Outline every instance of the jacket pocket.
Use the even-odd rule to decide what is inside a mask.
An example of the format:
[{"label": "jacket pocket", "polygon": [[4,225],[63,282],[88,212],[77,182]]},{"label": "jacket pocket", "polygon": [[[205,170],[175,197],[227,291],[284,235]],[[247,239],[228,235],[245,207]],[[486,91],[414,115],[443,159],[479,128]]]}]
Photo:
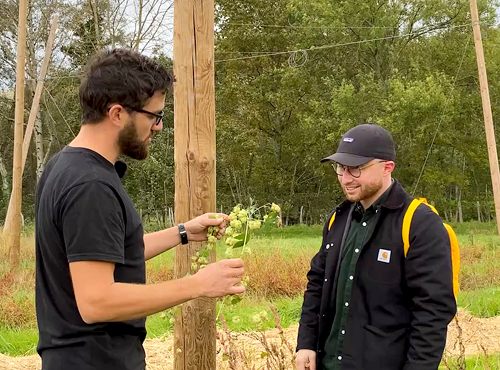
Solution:
[{"label": "jacket pocket", "polygon": [[368,279],[379,284],[390,285],[397,285],[401,283],[402,277],[402,256],[403,246],[393,243],[391,244],[382,244],[384,247],[376,248],[371,248],[366,257],[370,260],[368,264],[367,273]]},{"label": "jacket pocket", "polygon": [[406,361],[408,347],[408,329],[404,328],[391,332],[385,332],[378,328],[371,325],[364,325],[363,349],[363,369],[392,370],[402,370]]}]

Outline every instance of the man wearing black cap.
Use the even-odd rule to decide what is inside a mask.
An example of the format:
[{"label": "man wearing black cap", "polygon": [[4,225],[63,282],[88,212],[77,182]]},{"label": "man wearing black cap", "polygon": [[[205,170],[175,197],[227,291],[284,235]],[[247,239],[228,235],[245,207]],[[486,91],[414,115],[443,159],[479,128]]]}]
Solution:
[{"label": "man wearing black cap", "polygon": [[424,204],[418,206],[411,221],[409,250],[405,257],[402,235],[403,218],[412,198],[391,175],[395,165],[396,154],[393,140],[389,132],[375,124],[362,124],[348,131],[342,138],[336,153],[321,161],[332,163],[347,199],[336,208],[325,224],[321,249],[312,260],[303,305],[298,336],[297,369],[354,370],[430,370],[438,368],[446,341],[447,326],[456,313],[456,304],[453,291],[451,255],[449,236],[439,216]]}]

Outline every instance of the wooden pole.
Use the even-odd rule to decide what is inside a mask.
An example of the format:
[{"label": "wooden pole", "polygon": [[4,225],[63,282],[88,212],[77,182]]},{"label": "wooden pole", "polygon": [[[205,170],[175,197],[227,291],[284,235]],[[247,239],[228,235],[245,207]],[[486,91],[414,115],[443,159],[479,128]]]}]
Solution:
[{"label": "wooden pole", "polygon": [[14,140],[13,171],[13,178],[12,185],[14,198],[13,205],[13,216],[10,234],[7,238],[7,242],[9,246],[9,259],[11,269],[15,269],[19,265],[20,251],[21,204],[22,192],[22,168],[21,170],[24,115],[25,68],[26,50],[26,34],[27,12],[27,0],[19,0],[18,36],[16,78]]},{"label": "wooden pole", "polygon": [[470,0],[470,6],[476,52],[483,111],[489,159],[495,207],[498,232],[500,236],[500,174],[494,129],[487,77],[481,34],[479,18],[476,0]]},{"label": "wooden pole", "polygon": [[[38,113],[40,100],[43,89],[44,81],[50,61],[58,22],[58,17],[56,14],[53,19],[48,39],[45,50],[45,53],[40,72],[38,78],[36,88],[24,137],[22,148],[22,157],[21,176],[24,172],[27,156],[36,118]],[[14,190],[13,188],[11,195],[5,220],[4,229],[5,234],[9,233],[12,224],[14,203]]]},{"label": "wooden pole", "polygon": [[[176,80],[174,86],[175,195],[175,223],[184,222],[206,212],[214,212],[216,207],[215,142],[214,38],[214,0],[175,0],[174,7],[174,73]],[[174,331],[174,370],[216,369],[216,307],[214,299],[199,299],[185,303],[176,315]],[[191,272],[191,257],[202,247],[201,243],[190,243],[176,248],[175,277],[180,278]],[[215,262],[215,252],[212,252],[209,261]]]}]

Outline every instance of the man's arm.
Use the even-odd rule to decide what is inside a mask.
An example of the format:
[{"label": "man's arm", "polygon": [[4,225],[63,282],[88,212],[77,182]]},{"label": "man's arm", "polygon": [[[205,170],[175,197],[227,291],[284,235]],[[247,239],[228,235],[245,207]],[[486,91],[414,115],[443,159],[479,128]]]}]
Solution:
[{"label": "man's arm", "polygon": [[[181,243],[179,231],[177,226],[152,233],[144,235],[145,255],[145,259],[148,260],[160,254],[173,248]],[[207,228],[210,226],[218,226],[220,229],[218,237],[219,239],[224,233],[228,216],[224,214],[207,213],[185,223],[186,230],[189,241],[207,241]],[[210,218],[215,216],[219,218]]]},{"label": "man's arm", "polygon": [[180,279],[152,285],[146,285],[119,283],[114,282],[114,263],[97,261],[82,261],[70,263],[70,269],[77,305],[83,321],[87,323],[123,321],[142,318],[198,297],[218,297],[230,294],[237,294],[245,292],[244,286],[238,285],[244,272],[242,259],[230,259],[209,265],[194,275]]},{"label": "man's arm", "polygon": [[[120,201],[113,187],[98,180],[92,180],[76,186],[68,191],[60,200],[58,213],[77,305],[83,320],[88,323],[108,321],[123,321],[147,316],[196,297],[215,297],[243,292],[245,288],[237,285],[240,281],[243,274],[243,261],[237,259],[223,261],[208,266],[191,277],[154,285],[131,284],[114,282],[115,263],[125,264],[124,246],[125,230],[123,212]],[[191,223],[191,230],[201,230],[206,228],[203,223]]]},{"label": "man's arm", "polygon": [[442,223],[440,217],[424,205],[420,205],[415,214],[411,225],[410,246],[405,262],[406,281],[412,303],[412,316],[409,349],[404,370],[430,370],[438,368],[446,342],[447,326],[456,313],[456,303],[453,292],[451,253],[449,238],[448,234]]}]

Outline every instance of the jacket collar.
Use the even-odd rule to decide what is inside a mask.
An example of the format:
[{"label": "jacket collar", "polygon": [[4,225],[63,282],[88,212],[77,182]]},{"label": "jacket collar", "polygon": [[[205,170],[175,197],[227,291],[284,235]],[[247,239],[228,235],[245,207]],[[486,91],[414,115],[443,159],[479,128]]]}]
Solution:
[{"label": "jacket collar", "polygon": [[[404,206],[407,194],[401,185],[398,181],[394,179],[394,181],[387,197],[381,206],[385,208],[393,210],[401,208]],[[343,210],[347,209],[354,203],[346,199],[337,207],[337,212]]]}]

